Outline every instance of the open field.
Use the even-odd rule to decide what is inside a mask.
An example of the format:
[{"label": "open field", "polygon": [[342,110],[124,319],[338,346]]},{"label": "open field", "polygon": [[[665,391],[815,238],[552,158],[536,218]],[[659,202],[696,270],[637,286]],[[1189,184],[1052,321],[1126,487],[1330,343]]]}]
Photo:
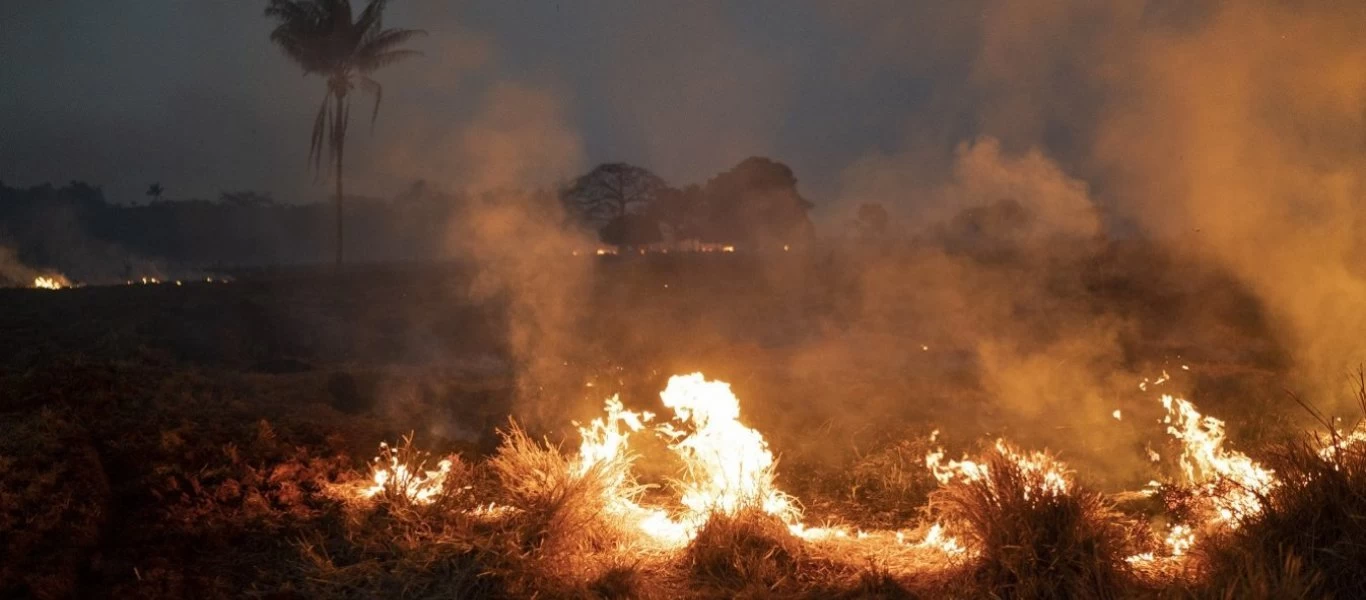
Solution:
[{"label": "open field", "polygon": [[[0,597],[525,597],[534,592],[550,597],[961,597],[993,591],[1005,597],[1115,597],[1258,590],[1274,597],[1296,585],[1309,597],[1334,575],[1313,572],[1314,557],[1288,556],[1285,569],[1267,574],[1253,555],[1223,559],[1264,578],[1225,580],[1215,557],[1198,564],[1216,575],[1158,575],[1121,560],[1129,554],[1163,551],[1152,533],[1174,516],[1125,494],[1154,478],[1176,481],[1181,446],[1165,432],[1158,392],[1181,393],[1228,422],[1230,444],[1256,450],[1296,432],[1308,416],[1281,392],[1284,364],[1251,303],[1217,277],[1157,270],[1169,282],[1109,277],[1104,255],[1083,273],[1079,296],[1021,319],[1041,329],[1076,320],[1076,313],[1124,317],[1114,344],[1115,384],[1069,413],[1023,414],[995,398],[1000,388],[986,383],[980,339],[954,335],[958,317],[916,318],[918,290],[890,290],[869,284],[870,267],[850,276],[834,254],[767,259],[742,256],[659,256],[586,259],[582,309],[522,343],[517,332],[550,322],[520,314],[515,297],[477,293],[478,273],[457,266],[357,267],[342,273],[309,270],[237,273],[234,282],[95,287],[65,290],[0,290],[0,365],[0,540]],[[580,424],[601,415],[603,399],[618,392],[628,408],[661,412],[657,397],[671,375],[696,371],[729,383],[740,400],[740,421],[762,434],[779,459],[771,483],[803,508],[803,523],[922,538],[934,521],[973,523],[975,493],[998,493],[967,477],[938,483],[924,460],[937,444],[997,462],[995,478],[1012,471],[1009,455],[991,458],[997,436],[1028,450],[1048,448],[1075,471],[1055,507],[1028,503],[1005,518],[958,529],[969,554],[941,556],[922,543],[859,546],[857,540],[794,537],[783,519],[758,509],[713,515],[684,549],[648,549],[601,505],[594,484],[615,491],[610,469],[632,467],[629,480],[652,485],[641,502],[667,501],[681,465],[647,441],[631,466],[618,455],[591,469],[576,462]],[[440,502],[416,504],[399,489],[362,499],[377,444],[411,432],[417,449],[462,457]],[[992,547],[1020,539],[1048,557],[1075,562],[1047,573],[1031,559],[990,554]],[[515,507],[512,516],[471,516],[490,505]],[[1145,450],[1167,455],[1166,464],[1146,466]],[[1066,556],[1054,535],[1077,536]],[[1080,587],[1039,587],[1038,577]],[[1032,474],[1015,483],[1028,499]],[[552,474],[539,489],[530,473]],[[555,358],[548,367],[529,348]]]}]

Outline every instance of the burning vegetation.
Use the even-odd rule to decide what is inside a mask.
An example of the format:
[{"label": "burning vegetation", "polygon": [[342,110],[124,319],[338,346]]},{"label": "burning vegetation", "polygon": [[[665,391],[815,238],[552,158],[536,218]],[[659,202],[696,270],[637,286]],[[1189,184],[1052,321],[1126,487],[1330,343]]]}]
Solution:
[{"label": "burning vegetation", "polygon": [[[501,446],[486,462],[471,464],[454,455],[435,461],[415,448],[411,436],[394,446],[382,444],[367,479],[333,489],[354,511],[347,540],[373,534],[377,516],[412,546],[400,560],[431,560],[441,554],[446,581],[431,581],[434,590],[506,597],[543,593],[559,596],[649,597],[658,590],[684,587],[704,596],[841,594],[850,597],[929,597],[990,594],[1013,598],[1110,598],[1128,594],[1158,594],[1178,587],[1226,597],[1279,597],[1289,589],[1309,593],[1360,589],[1352,575],[1363,564],[1360,491],[1366,488],[1366,447],[1359,432],[1331,430],[1325,439],[1310,437],[1280,445],[1267,466],[1225,446],[1224,422],[1202,414],[1188,401],[1165,394],[1159,400],[1167,433],[1179,447],[1175,476],[1134,492],[1107,494],[1091,489],[1052,453],[1023,450],[999,438],[979,456],[948,459],[934,432],[921,464],[938,484],[918,517],[891,531],[827,524],[840,515],[812,515],[778,486],[777,460],[762,434],[743,423],[739,401],[728,384],[696,374],[673,376],[659,396],[670,417],[628,409],[616,395],[606,401],[603,415],[578,428],[579,443],[574,451],[531,437],[514,422],[503,429]],[[635,472],[638,443],[648,438],[662,444],[682,467],[663,484],[640,483]],[[309,547],[320,580],[334,581],[343,573],[325,559],[339,550]],[[382,593],[381,581],[350,581],[358,593]],[[1123,508],[1137,498],[1156,500],[1156,509]]]}]

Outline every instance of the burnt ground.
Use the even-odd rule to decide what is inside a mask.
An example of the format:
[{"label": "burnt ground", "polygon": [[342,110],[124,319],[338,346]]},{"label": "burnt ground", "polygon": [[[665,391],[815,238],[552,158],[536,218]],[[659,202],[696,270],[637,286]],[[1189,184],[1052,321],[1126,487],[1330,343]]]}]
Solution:
[{"label": "burnt ground", "polygon": [[[850,269],[845,257],[816,255],[762,259],[737,255],[589,258],[591,283],[573,319],[541,347],[558,358],[551,369],[519,352],[508,331],[521,327],[507,295],[473,295],[471,270],[456,266],[421,265],[238,272],[234,282],[92,287],[59,291],[0,289],[0,597],[208,597],[283,594],[299,576],[299,542],[339,514],[320,489],[363,472],[376,444],[413,430],[421,447],[476,455],[489,451],[510,415],[553,439],[570,439],[569,420],[590,418],[608,392],[621,392],[629,404],[647,407],[669,374],[697,370],[732,383],[744,404],[742,419],[763,431],[782,458],[779,481],[816,515],[827,514],[872,527],[913,519],[930,483],[918,468],[929,429],[941,427],[963,447],[990,433],[1055,447],[1081,468],[1089,457],[1068,443],[1075,422],[1062,418],[1056,430],[1019,432],[979,381],[974,339],[945,329],[959,321],[938,318],[895,292],[869,292],[873,270]],[[1112,263],[1131,260],[1112,252],[1088,265],[1074,303],[1033,316],[1045,331],[1052,311],[1123,315],[1112,367],[1125,373],[1113,401],[1148,406],[1129,375],[1192,367],[1177,383],[1213,414],[1235,412],[1233,438],[1270,435],[1286,413],[1279,379],[1285,366],[1254,304],[1227,279],[1148,265],[1139,276]],[[1100,470],[1093,479],[1103,486],[1122,487],[1131,481]],[[904,308],[913,316],[888,315],[888,306]]]}]

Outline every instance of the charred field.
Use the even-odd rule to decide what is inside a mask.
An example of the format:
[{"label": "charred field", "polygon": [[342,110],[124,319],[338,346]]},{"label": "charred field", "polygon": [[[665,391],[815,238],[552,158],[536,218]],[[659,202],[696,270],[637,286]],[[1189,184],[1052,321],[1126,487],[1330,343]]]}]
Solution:
[{"label": "charred field", "polygon": [[[1366,464],[1350,428],[1329,432],[1283,391],[1292,380],[1255,303],[1219,273],[1179,271],[1158,250],[1113,245],[1062,271],[1074,285],[1045,314],[1007,300],[1028,331],[994,331],[997,341],[1021,334],[1048,349],[1078,321],[1122,320],[1105,351],[1067,354],[1124,376],[1060,384],[1033,374],[1010,380],[991,372],[990,356],[951,311],[933,320],[888,312],[937,310],[913,284],[927,258],[907,249],[872,254],[830,250],[777,256],[663,255],[583,258],[589,282],[564,330],[519,347],[518,303],[470,292],[478,273],[454,264],[240,272],[232,282],[0,291],[6,340],[0,403],[0,538],[5,540],[0,590],[5,597],[670,597],[1352,597],[1351,557],[1362,545],[1360,496]],[[996,395],[1047,383],[1066,400],[1025,414]],[[879,269],[897,270],[908,289],[877,285]],[[847,276],[850,260],[874,263]],[[1019,267],[998,263],[995,278]],[[671,375],[704,372],[690,383]]]}]

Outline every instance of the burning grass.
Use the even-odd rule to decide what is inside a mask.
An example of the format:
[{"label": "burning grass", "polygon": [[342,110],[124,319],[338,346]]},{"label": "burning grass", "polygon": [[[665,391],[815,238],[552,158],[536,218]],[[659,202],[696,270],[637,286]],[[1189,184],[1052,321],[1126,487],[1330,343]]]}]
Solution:
[{"label": "burning grass", "polygon": [[1120,515],[1101,494],[1077,486],[1063,466],[1043,453],[1023,454],[1000,441],[985,461],[958,465],[960,474],[930,496],[931,513],[954,526],[973,555],[966,573],[973,585],[1000,598],[1112,598],[1132,580],[1125,558],[1135,551],[1134,522]]},{"label": "burning grass", "polygon": [[[1333,428],[1326,418],[1322,420],[1328,433],[1304,436],[1271,447],[1267,461],[1276,473],[1276,485],[1256,492],[1260,511],[1240,517],[1238,527],[1204,550],[1211,588],[1239,597],[1262,593],[1264,597],[1318,597],[1355,598],[1366,597],[1366,578],[1362,577],[1366,562],[1366,444],[1359,428],[1343,433]],[[1362,387],[1361,397],[1366,415],[1366,386]]]},{"label": "burning grass", "polygon": [[581,469],[555,445],[533,439],[514,422],[503,431],[499,450],[484,463],[473,467],[453,456],[442,460],[436,470],[423,469],[429,457],[413,448],[411,438],[383,449],[373,468],[373,486],[356,493],[343,487],[336,491],[353,494],[347,514],[328,531],[301,542],[311,594],[326,597],[478,597],[482,598],[561,597],[642,597],[637,588],[639,564],[621,562],[620,546],[628,541],[623,525],[609,509],[607,499],[622,489],[620,476],[626,465],[603,461]]},{"label": "burning grass", "polygon": [[[139,523],[163,536],[178,530],[175,549],[210,548],[209,558],[237,545],[252,548],[258,576],[209,584],[147,562],[117,564],[133,578],[118,589],[156,596],[207,590],[210,597],[244,585],[320,598],[437,597],[517,598],[788,597],[827,598],[911,597],[1088,598],[1175,596],[1337,598],[1361,597],[1360,565],[1366,562],[1366,446],[1357,430],[1306,438],[1257,452],[1257,460],[1228,447],[1221,423],[1172,398],[1166,401],[1170,439],[1181,452],[1165,452],[1176,476],[1159,488],[1129,494],[1145,501],[1141,509],[1094,491],[1050,453],[1026,451],[1000,440],[978,457],[949,460],[932,439],[899,440],[864,459],[860,477],[887,506],[853,515],[805,507],[778,487],[777,460],[760,432],[746,426],[729,386],[697,375],[674,379],[661,402],[669,418],[631,409],[613,397],[600,417],[580,426],[578,443],[554,444],[510,422],[486,459],[421,451],[422,443],[442,450],[450,442],[405,437],[384,446],[367,468],[352,471],[354,449],[325,454],[304,450],[324,444],[259,419],[229,435],[194,428],[180,413],[142,415],[119,426],[151,424],[137,454],[156,464],[132,487],[152,510],[114,519],[102,513],[131,491],[114,474],[127,471],[105,443],[105,421],[52,411],[22,423],[0,453],[0,495],[18,509],[0,513],[0,533],[10,532],[6,578],[24,577],[0,591],[58,596],[79,593],[80,563],[108,538],[134,533],[118,523]],[[682,468],[646,496],[633,471],[646,460],[631,448],[649,437]],[[26,448],[76,470],[33,479],[46,459],[24,458]],[[937,481],[919,515],[902,505]],[[869,524],[862,516],[909,514],[900,522]],[[16,521],[19,513],[39,516],[37,530]],[[875,463],[890,466],[888,482],[878,484]],[[187,398],[184,386],[169,386],[170,397]],[[98,494],[84,498],[74,491],[91,484]],[[225,562],[217,573],[242,573]],[[76,544],[53,554],[63,538]]]},{"label": "burning grass", "polygon": [[[980,460],[950,460],[932,444],[899,444],[896,452],[925,447],[924,471],[941,485],[930,493],[924,521],[898,530],[864,531],[848,525],[809,526],[797,501],[776,488],[773,456],[761,434],[739,422],[739,403],[725,384],[696,375],[674,378],[661,397],[675,418],[658,425],[652,413],[627,410],[619,398],[608,399],[604,416],[578,428],[581,438],[576,454],[531,436],[514,422],[503,430],[498,451],[481,465],[468,465],[454,455],[429,466],[430,457],[413,449],[411,437],[382,449],[372,468],[372,484],[354,496],[363,500],[345,522],[344,544],[313,542],[303,546],[317,581],[347,581],[345,589],[383,595],[394,591],[395,577],[419,577],[423,593],[504,597],[635,597],[682,592],[702,597],[884,597],[1115,598],[1180,591],[1269,597],[1354,597],[1365,545],[1366,445],[1356,433],[1283,446],[1267,466],[1226,447],[1222,421],[1201,414],[1187,401],[1163,396],[1169,434],[1183,448],[1178,460],[1182,479],[1142,493],[1168,508],[1161,531],[1149,530],[1149,515],[1122,512],[1108,496],[1083,486],[1065,465],[1046,452],[1022,451],[999,439]],[[647,505],[633,472],[632,437],[658,435],[685,466],[668,486],[675,504]],[[447,575],[439,581],[423,577],[434,569]]]}]

